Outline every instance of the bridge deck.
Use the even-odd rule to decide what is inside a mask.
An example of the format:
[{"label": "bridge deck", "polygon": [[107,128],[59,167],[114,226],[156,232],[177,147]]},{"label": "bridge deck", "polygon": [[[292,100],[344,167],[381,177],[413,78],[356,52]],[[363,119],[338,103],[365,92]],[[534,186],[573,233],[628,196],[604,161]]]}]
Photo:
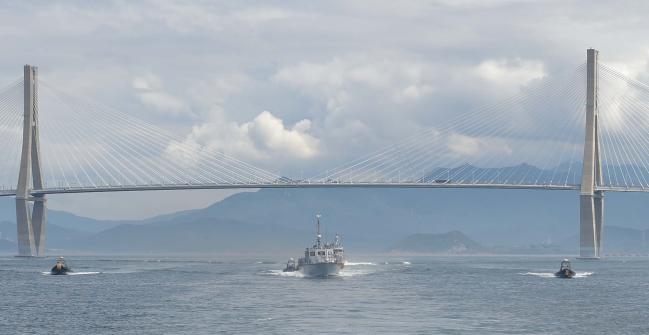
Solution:
[{"label": "bridge deck", "polygon": [[[189,184],[179,185],[175,184],[165,185],[104,186],[100,187],[72,187],[50,188],[39,190],[32,190],[31,195],[90,193],[119,192],[151,191],[178,190],[234,189],[291,188],[457,188],[480,189],[519,189],[542,190],[580,190],[580,185],[544,185],[522,184],[518,185],[508,184],[481,184],[445,183],[388,182],[368,183],[302,182],[295,182],[291,183],[237,184]],[[649,189],[640,187],[600,186],[595,189],[610,192],[649,192]],[[17,195],[15,190],[1,190],[0,197]]]},{"label": "bridge deck", "polygon": [[[31,195],[90,193],[117,192],[151,191],[174,190],[195,190],[218,189],[233,189],[290,188],[462,188],[485,189],[521,189],[544,190],[579,190],[579,185],[533,185],[487,184],[441,183],[394,182],[362,183],[339,182],[341,183],[331,182],[284,182],[286,183],[242,184],[197,184],[145,185],[119,186],[85,187],[72,187],[50,188],[39,190],[32,190]],[[0,196],[14,196],[17,192],[14,190],[0,191]],[[605,190],[616,191],[623,191],[616,188],[608,188]]]}]

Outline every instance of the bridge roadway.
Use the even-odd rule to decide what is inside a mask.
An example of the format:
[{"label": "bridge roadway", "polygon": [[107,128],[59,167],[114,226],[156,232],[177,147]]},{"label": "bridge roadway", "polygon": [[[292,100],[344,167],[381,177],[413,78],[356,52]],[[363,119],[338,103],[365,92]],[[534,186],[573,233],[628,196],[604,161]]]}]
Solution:
[{"label": "bridge roadway", "polygon": [[[454,183],[432,183],[410,182],[378,182],[374,183],[356,182],[280,182],[276,183],[224,184],[164,184],[142,185],[131,185],[88,187],[66,187],[48,188],[40,190],[31,190],[31,195],[36,196],[50,194],[102,193],[107,192],[159,191],[166,190],[195,190],[218,189],[250,189],[273,188],[281,189],[302,188],[441,188],[464,188],[487,189],[522,189],[545,190],[580,190],[580,185],[567,185],[501,184],[488,183],[484,184]],[[0,196],[16,196],[16,190],[1,190]],[[605,188],[609,190],[619,191],[623,190]]]},{"label": "bridge roadway", "polygon": [[[353,182],[285,182],[283,183],[217,184],[163,184],[141,185],[85,187],[57,187],[31,191],[32,196],[51,194],[103,193],[108,192],[162,191],[167,190],[196,190],[219,189],[251,189],[274,188],[279,189],[302,188],[432,188],[444,189],[453,188],[485,189],[558,190],[580,190],[580,185],[554,185],[532,184],[498,184],[492,183],[480,184],[458,183],[430,183],[408,182],[379,182],[375,183]],[[649,192],[649,188],[634,186],[629,187],[619,186],[601,186],[594,188],[599,191],[616,192]],[[0,197],[16,196],[16,190],[0,190]]]}]

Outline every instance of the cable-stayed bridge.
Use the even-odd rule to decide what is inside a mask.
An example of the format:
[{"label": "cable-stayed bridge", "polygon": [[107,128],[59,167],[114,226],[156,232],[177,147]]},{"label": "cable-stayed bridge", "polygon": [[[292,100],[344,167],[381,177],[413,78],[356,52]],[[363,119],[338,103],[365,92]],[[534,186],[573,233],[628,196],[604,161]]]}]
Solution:
[{"label": "cable-stayed bridge", "polygon": [[597,258],[602,254],[603,196],[605,191],[649,191],[649,87],[598,61],[598,51],[589,48],[586,63],[562,76],[545,78],[528,84],[520,93],[498,103],[453,114],[439,112],[440,118],[429,128],[423,129],[392,145],[340,166],[330,168],[311,178],[292,179],[259,168],[235,158],[236,154],[227,154],[204,146],[189,138],[179,138],[161,128],[92,101],[63,92],[39,79],[37,69],[26,64],[23,77],[0,90],[0,150],[3,158],[0,170],[0,196],[15,196],[16,204],[19,256],[44,255],[46,234],[46,199],[48,195],[70,193],[144,191],[150,190],[341,187],[456,188],[575,190],[580,192],[580,253],[582,257]]}]

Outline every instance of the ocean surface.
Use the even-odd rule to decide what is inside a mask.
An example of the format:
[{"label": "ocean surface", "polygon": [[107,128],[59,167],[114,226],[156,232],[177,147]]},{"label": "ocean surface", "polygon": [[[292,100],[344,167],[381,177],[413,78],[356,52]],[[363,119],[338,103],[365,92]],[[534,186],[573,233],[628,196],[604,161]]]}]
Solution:
[{"label": "ocean surface", "polygon": [[52,276],[47,273],[55,258],[33,259],[0,257],[0,334],[357,334],[649,334],[649,257],[610,258],[598,261],[573,260],[573,268],[579,273],[576,279],[556,279],[551,274],[559,267],[560,257],[416,257],[352,256],[340,277],[324,279],[303,278],[298,275],[282,273],[284,257],[220,256],[198,257],[126,256],[68,257],[68,263],[77,273],[67,276]]}]

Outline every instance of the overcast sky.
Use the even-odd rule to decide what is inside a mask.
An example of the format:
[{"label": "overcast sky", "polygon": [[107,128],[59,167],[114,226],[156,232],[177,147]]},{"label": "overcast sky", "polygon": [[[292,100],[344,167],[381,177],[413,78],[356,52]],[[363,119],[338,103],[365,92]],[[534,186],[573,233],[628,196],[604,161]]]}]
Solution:
[{"label": "overcast sky", "polygon": [[[570,71],[585,61],[586,47],[599,48],[602,60],[633,77],[646,78],[649,53],[647,18],[649,6],[640,1],[595,2],[591,1],[282,1],[53,1],[2,1],[0,8],[0,38],[3,43],[0,82],[8,83],[21,76],[23,63],[38,65],[42,79],[61,90],[87,97],[160,126],[193,143],[224,152],[282,175],[313,174],[394,142],[417,129],[430,126],[453,113],[512,95],[532,81]],[[206,206],[229,193],[217,191],[190,191],[69,196],[51,196],[50,207],[101,218],[139,218],[187,208]]]}]

